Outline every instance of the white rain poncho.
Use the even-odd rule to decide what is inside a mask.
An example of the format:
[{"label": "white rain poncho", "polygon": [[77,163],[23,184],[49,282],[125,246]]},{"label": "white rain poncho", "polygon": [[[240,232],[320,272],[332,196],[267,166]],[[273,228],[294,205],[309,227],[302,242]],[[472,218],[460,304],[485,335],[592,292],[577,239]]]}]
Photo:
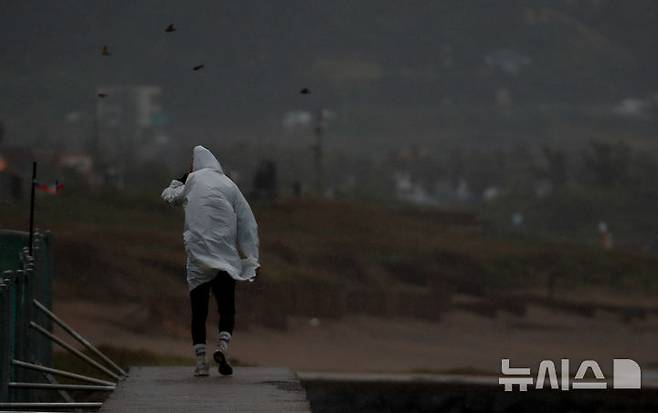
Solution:
[{"label": "white rain poncho", "polygon": [[175,180],[162,193],[161,197],[170,204],[183,204],[185,211],[185,223],[183,236],[187,257],[187,279],[190,290],[213,279],[221,269],[237,280],[253,280],[256,275],[255,271],[259,266],[259,250],[258,227],[250,206],[234,182],[224,174],[220,164],[211,152],[202,146],[196,146],[193,151],[193,161],[192,170],[185,183]]}]

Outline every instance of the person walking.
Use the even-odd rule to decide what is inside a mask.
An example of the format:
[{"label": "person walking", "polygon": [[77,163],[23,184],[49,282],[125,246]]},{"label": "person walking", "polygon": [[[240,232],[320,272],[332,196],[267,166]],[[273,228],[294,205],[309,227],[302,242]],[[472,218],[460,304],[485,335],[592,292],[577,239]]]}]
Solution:
[{"label": "person walking", "polygon": [[259,267],[259,249],[258,226],[250,206],[235,183],[225,175],[219,162],[209,150],[199,145],[193,148],[193,158],[190,172],[175,180],[161,193],[162,199],[173,205],[183,205],[185,212],[185,222],[183,236],[187,257],[186,270],[192,311],[191,330],[194,351],[196,358],[195,376],[209,376],[209,366],[206,355],[206,324],[210,292],[215,296],[219,313],[218,342],[212,358],[218,363],[218,372],[223,375],[231,375],[233,371],[228,358],[228,351],[235,323],[235,281],[254,281]]}]

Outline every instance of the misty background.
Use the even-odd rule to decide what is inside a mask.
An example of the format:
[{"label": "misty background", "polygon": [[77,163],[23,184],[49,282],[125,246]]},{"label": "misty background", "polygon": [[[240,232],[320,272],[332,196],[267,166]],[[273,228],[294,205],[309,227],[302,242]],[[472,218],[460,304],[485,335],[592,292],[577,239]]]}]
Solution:
[{"label": "misty background", "polygon": [[[0,229],[26,231],[29,218],[29,189],[33,159],[39,162],[35,226],[52,233],[54,311],[125,364],[191,364],[182,210],[169,207],[158,197],[164,187],[188,170],[194,145],[208,146],[248,198],[260,226],[262,268],[256,282],[238,284],[238,322],[232,356],[238,365],[285,366],[297,371],[483,375],[493,379],[500,371],[501,359],[513,357],[513,365],[534,368],[544,359],[599,360],[607,375],[615,356],[636,359],[648,379],[656,381],[658,330],[658,52],[658,3],[652,0],[416,1],[361,0],[343,1],[36,1],[0,2]],[[380,393],[400,403],[406,398],[387,388]],[[432,389],[408,400],[435,400]],[[56,354],[55,365],[70,366],[71,361]]]},{"label": "misty background", "polygon": [[[277,194],[307,193],[331,197],[484,209],[488,220],[503,226],[596,242],[598,227],[609,227],[617,242],[655,251],[656,197],[658,110],[658,4],[649,0],[618,2],[601,0],[539,1],[414,1],[363,1],[135,2],[4,2],[0,16],[0,110],[5,158],[16,157],[17,148],[27,147],[42,160],[55,164],[45,172],[73,187],[117,186],[125,190],[161,187],[186,170],[191,146],[201,143],[215,150],[231,176],[249,192],[259,171],[275,162]],[[318,162],[315,130],[323,124],[322,156]],[[28,174],[29,161],[11,167]],[[163,33],[169,23],[176,25],[176,33]],[[101,47],[107,45],[112,56],[100,56]],[[142,112],[130,105],[142,98]]]}]

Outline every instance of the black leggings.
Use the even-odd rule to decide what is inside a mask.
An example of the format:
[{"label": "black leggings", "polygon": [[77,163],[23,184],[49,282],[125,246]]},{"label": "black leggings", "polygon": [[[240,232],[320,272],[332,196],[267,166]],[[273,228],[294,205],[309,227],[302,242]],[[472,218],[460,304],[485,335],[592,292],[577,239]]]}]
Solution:
[{"label": "black leggings", "polygon": [[232,334],[235,322],[235,280],[226,272],[220,271],[216,277],[211,281],[200,285],[190,291],[192,315],[191,330],[192,334],[193,344],[206,344],[206,322],[208,313],[209,295],[211,290],[215,297],[219,314],[219,331],[226,331]]}]

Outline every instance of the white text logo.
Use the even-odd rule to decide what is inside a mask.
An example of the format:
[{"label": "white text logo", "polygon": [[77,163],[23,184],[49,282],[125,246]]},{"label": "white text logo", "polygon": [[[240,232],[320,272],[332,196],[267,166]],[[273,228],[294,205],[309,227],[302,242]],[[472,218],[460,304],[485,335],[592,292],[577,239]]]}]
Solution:
[{"label": "white text logo", "polygon": [[[503,376],[499,378],[499,384],[504,385],[504,391],[513,391],[515,386],[521,391],[527,391],[529,386],[534,386],[536,390],[548,387],[555,390],[588,389],[607,389],[609,384],[598,363],[593,360],[585,360],[579,366],[572,380],[570,376],[570,359],[564,359],[560,360],[560,373],[559,378],[555,363],[549,359],[541,362],[537,371],[536,380],[531,374],[531,368],[510,368],[510,359],[502,359],[501,372]],[[641,369],[636,361],[629,359],[613,359],[613,366],[612,389],[641,389]]]}]

